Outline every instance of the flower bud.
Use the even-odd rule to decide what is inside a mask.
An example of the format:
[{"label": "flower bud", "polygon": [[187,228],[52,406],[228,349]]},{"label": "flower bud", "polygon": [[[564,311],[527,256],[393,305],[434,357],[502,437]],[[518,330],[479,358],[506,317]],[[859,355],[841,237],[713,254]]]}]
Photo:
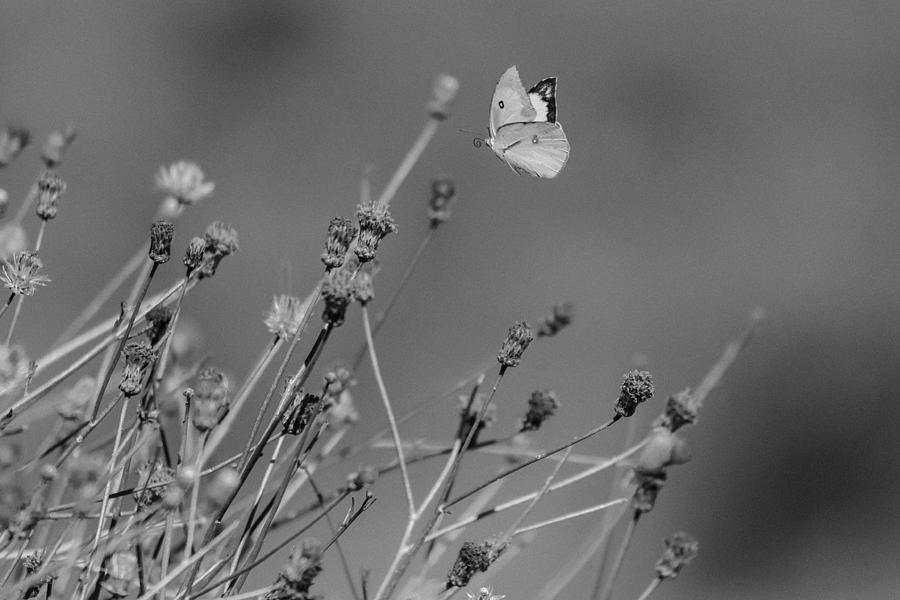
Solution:
[{"label": "flower bud", "polygon": [[457,78],[447,74],[439,74],[435,80],[432,91],[432,96],[428,103],[428,112],[431,117],[435,119],[442,120],[446,119],[449,115],[450,108],[457,94],[459,87],[459,82]]},{"label": "flower bud", "polygon": [[534,338],[532,331],[526,322],[516,322],[509,330],[507,337],[502,346],[498,354],[498,362],[505,367],[515,367],[519,366],[522,354]]},{"label": "flower bud", "polygon": [[619,397],[615,406],[615,414],[619,417],[629,417],[633,415],[636,409],[637,405],[650,399],[654,392],[654,388],[651,374],[647,371],[632,370],[624,375]]},{"label": "flower bud", "polygon": [[156,353],[152,349],[151,345],[147,342],[132,342],[127,344],[123,350],[123,355],[125,363],[121,380],[118,387],[121,392],[127,397],[135,396],[140,392],[143,375],[146,368],[156,357]]},{"label": "flower bud", "polygon": [[362,263],[374,259],[380,241],[389,234],[397,231],[397,227],[387,207],[378,205],[373,202],[358,205],[356,214],[359,222],[359,231],[355,251],[356,255]]},{"label": "flower bud", "polygon": [[325,265],[327,269],[335,269],[342,266],[347,252],[357,233],[357,229],[352,220],[340,217],[334,217],[329,224],[325,247],[325,250],[321,256],[321,260]]},{"label": "flower bud", "polygon": [[172,238],[173,238],[175,228],[172,223],[164,220],[156,220],[151,227],[149,257],[155,264],[162,264],[170,260]]},{"label": "flower bud", "polygon": [[472,542],[464,542],[460,550],[456,560],[449,572],[446,584],[447,589],[454,587],[465,587],[477,572],[485,572],[489,567],[499,556],[493,540],[486,540],[480,543]]},{"label": "flower bud", "polygon": [[57,204],[59,199],[66,189],[66,183],[55,172],[47,171],[40,176],[37,182],[38,198],[36,209],[36,215],[44,221],[55,218],[58,211]]},{"label": "flower bud", "polygon": [[198,382],[194,389],[194,394],[191,405],[192,411],[192,422],[195,428],[202,433],[209,431],[217,425],[224,416],[229,406],[229,382],[224,374],[213,368],[205,368],[198,374]]}]

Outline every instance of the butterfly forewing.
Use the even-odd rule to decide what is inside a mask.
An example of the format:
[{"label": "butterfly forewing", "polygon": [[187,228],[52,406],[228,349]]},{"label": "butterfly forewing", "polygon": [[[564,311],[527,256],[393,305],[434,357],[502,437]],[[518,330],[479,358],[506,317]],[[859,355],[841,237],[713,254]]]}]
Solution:
[{"label": "butterfly forewing", "polygon": [[568,158],[570,147],[563,129],[558,123],[542,122],[532,122],[528,123],[514,123],[499,128],[492,145],[493,151],[518,173],[524,173],[543,178],[553,178],[562,170]]},{"label": "butterfly forewing", "polygon": [[489,125],[491,138],[496,137],[498,129],[508,124],[534,121],[536,112],[521,81],[516,67],[512,66],[502,75],[496,86],[492,100]]},{"label": "butterfly forewing", "polygon": [[529,99],[536,112],[535,121],[544,121],[552,123],[556,123],[556,93],[557,77],[550,77],[542,80],[533,86],[528,92]]}]

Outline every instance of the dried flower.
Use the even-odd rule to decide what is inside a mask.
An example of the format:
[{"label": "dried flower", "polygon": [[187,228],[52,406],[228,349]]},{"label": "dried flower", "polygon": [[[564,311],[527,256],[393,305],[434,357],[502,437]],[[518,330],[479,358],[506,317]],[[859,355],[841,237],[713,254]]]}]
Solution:
[{"label": "dried flower", "polygon": [[0,167],[6,166],[15,160],[22,151],[30,142],[30,133],[28,129],[17,127],[6,127],[0,131]]},{"label": "dried flower", "polygon": [[366,466],[356,472],[352,473],[347,476],[347,483],[345,490],[349,492],[355,492],[371,486],[376,480],[379,474],[378,469],[372,466]]},{"label": "dried flower", "polygon": [[322,319],[333,327],[337,327],[344,323],[347,308],[354,296],[354,286],[351,273],[345,269],[337,269],[326,274],[321,289],[321,293],[325,306]]},{"label": "dried flower", "polygon": [[[43,564],[44,560],[44,551],[37,551],[22,558],[22,565],[27,576],[31,576],[38,572]],[[35,598],[39,595],[41,588],[56,579],[56,575],[51,572],[47,572],[33,585],[28,588],[23,595],[25,599]]]},{"label": "dried flower", "polygon": [[138,467],[138,479],[132,496],[139,509],[142,510],[158,502],[164,497],[169,483],[173,480],[175,471],[159,460],[145,462]]},{"label": "dried flower", "polygon": [[322,553],[321,546],[316,540],[306,539],[301,543],[301,547],[292,551],[287,563],[278,574],[274,588],[265,595],[266,600],[312,600],[309,591],[315,579],[322,570]]},{"label": "dried flower", "polygon": [[564,302],[566,303],[557,304],[552,307],[551,311],[542,321],[538,329],[538,337],[551,336],[555,335],[561,330],[570,324],[572,320],[574,309],[572,303]]},{"label": "dried flower", "polygon": [[666,481],[666,475],[665,471],[655,472],[646,472],[634,471],[634,477],[637,485],[632,498],[632,506],[636,513],[642,514],[651,511],[655,504],[659,491]]},{"label": "dried flower", "polygon": [[446,119],[449,115],[450,108],[457,94],[459,87],[459,82],[457,78],[447,74],[439,74],[435,80],[432,91],[432,96],[428,103],[427,107],[429,115],[435,119],[442,120]]},{"label": "dried flower", "polygon": [[480,543],[472,542],[464,542],[460,550],[456,560],[449,572],[446,584],[446,588],[466,586],[474,575],[478,572],[485,572],[499,555],[496,550],[494,540],[486,540]]},{"label": "dried flower", "polygon": [[146,317],[147,322],[149,326],[147,333],[148,338],[151,344],[155,346],[162,340],[168,328],[174,313],[172,308],[165,306],[157,306],[150,310]]},{"label": "dried flower", "polygon": [[665,427],[658,426],[653,428],[635,464],[635,470],[645,473],[659,473],[664,471],[667,467],[688,462],[691,457],[691,451],[688,443]]},{"label": "dried flower", "polygon": [[215,187],[213,182],[205,181],[205,175],[199,166],[194,163],[186,161],[181,161],[172,164],[167,167],[161,167],[156,176],[156,185],[158,189],[174,198],[182,205],[192,205],[211,195]]},{"label": "dried flower", "polygon": [[170,258],[172,239],[174,235],[175,228],[172,223],[164,220],[157,220],[151,225],[149,257],[154,263],[159,264],[167,263]]},{"label": "dried flower", "polygon": [[189,275],[203,264],[206,248],[206,242],[203,238],[197,237],[193,237],[190,242],[183,260],[183,264],[187,267]]},{"label": "dried flower", "polygon": [[397,227],[390,214],[388,207],[379,205],[373,202],[358,205],[356,215],[359,222],[359,231],[355,249],[355,253],[361,262],[366,262],[374,259],[379,243],[386,235],[397,231]]},{"label": "dried flower", "polygon": [[635,412],[637,405],[650,399],[654,392],[654,388],[651,374],[647,371],[632,370],[623,375],[623,380],[620,390],[620,394],[614,409],[617,417],[631,417]]},{"label": "dried flower", "polygon": [[522,355],[534,337],[531,329],[526,322],[516,322],[509,330],[508,334],[498,354],[498,362],[504,367],[515,367],[519,366]]},{"label": "dried flower", "polygon": [[325,247],[325,252],[320,256],[327,269],[335,269],[341,267],[350,246],[357,233],[357,229],[352,220],[340,217],[334,217],[329,224]]},{"label": "dried flower", "polygon": [[282,339],[290,339],[295,335],[305,315],[308,304],[297,297],[286,295],[273,296],[273,303],[264,322],[269,332],[276,335]]},{"label": "dried flower", "polygon": [[671,396],[667,400],[665,410],[655,424],[665,427],[674,433],[683,426],[695,423],[697,416],[697,411],[694,397],[689,388]]},{"label": "dried flower", "polygon": [[156,354],[147,341],[128,343],[123,350],[123,357],[125,362],[123,370],[122,378],[119,384],[118,389],[127,397],[131,397],[139,393],[141,389],[141,384],[144,372],[147,366],[156,358]]},{"label": "dried flower", "polygon": [[521,432],[538,430],[546,419],[553,415],[559,407],[559,403],[554,392],[547,390],[535,390],[531,395],[528,401],[529,408],[523,420],[520,430]]},{"label": "dried flower", "polygon": [[215,427],[226,414],[229,404],[228,394],[229,390],[229,382],[225,375],[216,369],[208,367],[199,372],[197,385],[194,389],[194,395],[191,403],[192,411],[192,423],[197,430],[204,433]]},{"label": "dried flower", "polygon": [[455,194],[455,189],[453,181],[447,176],[441,176],[432,181],[432,194],[427,212],[431,228],[435,228],[449,219],[451,214],[451,207]]},{"label": "dried flower", "polygon": [[220,221],[216,221],[210,224],[207,228],[204,236],[206,244],[203,262],[200,273],[201,278],[214,276],[219,264],[223,258],[239,250],[237,233],[235,228]]},{"label": "dried flower", "polygon": [[48,277],[37,273],[44,265],[35,252],[25,250],[15,253],[10,261],[5,261],[0,274],[0,281],[16,295],[33,295],[38,286],[43,286],[51,281]]},{"label": "dried flower", "polygon": [[45,143],[41,153],[41,158],[49,169],[56,167],[61,163],[63,154],[74,141],[77,136],[77,131],[73,123],[68,123],[62,131],[55,130],[50,133]]},{"label": "dried flower", "polygon": [[56,217],[58,210],[57,204],[59,199],[66,190],[66,184],[59,175],[52,171],[46,171],[37,180],[38,198],[36,209],[36,213],[38,217],[45,221]]},{"label": "dried flower", "polygon": [[138,581],[138,567],[136,554],[132,551],[120,550],[108,557],[106,564],[106,577],[101,579],[101,587],[115,598],[126,598]]},{"label": "dried flower", "polygon": [[677,532],[665,540],[666,549],[663,555],[656,565],[656,571],[658,579],[668,579],[676,577],[683,567],[693,561],[698,552],[698,541],[689,534],[682,532]]},{"label": "dried flower", "polygon": [[0,227],[0,260],[6,261],[16,253],[27,249],[29,245],[26,232],[22,226],[18,224],[13,223]]}]

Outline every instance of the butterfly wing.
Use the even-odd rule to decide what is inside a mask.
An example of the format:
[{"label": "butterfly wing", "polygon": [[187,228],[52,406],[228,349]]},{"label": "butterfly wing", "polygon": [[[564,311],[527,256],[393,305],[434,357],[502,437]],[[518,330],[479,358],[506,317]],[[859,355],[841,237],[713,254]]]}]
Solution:
[{"label": "butterfly wing", "polygon": [[568,158],[570,147],[561,125],[549,122],[509,123],[498,130],[491,146],[492,150],[514,170],[518,173],[525,173],[542,178],[553,178],[562,170]]},{"label": "butterfly wing", "polygon": [[495,137],[499,129],[508,124],[534,121],[536,112],[521,81],[516,67],[512,66],[502,75],[496,86],[492,100],[489,125],[491,138]]},{"label": "butterfly wing", "polygon": [[533,86],[528,92],[529,99],[536,112],[535,121],[544,121],[552,123],[556,122],[556,97],[557,77],[550,77],[542,80]]}]

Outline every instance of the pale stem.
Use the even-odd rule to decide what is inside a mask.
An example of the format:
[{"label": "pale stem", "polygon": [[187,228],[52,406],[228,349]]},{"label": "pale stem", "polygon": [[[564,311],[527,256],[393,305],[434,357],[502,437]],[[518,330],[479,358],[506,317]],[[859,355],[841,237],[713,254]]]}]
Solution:
[{"label": "pale stem", "polygon": [[398,167],[391,179],[379,197],[376,204],[379,207],[387,207],[390,203],[400,186],[424,151],[437,130],[440,121],[434,118],[429,118],[426,124]]},{"label": "pale stem", "polygon": [[629,498],[622,498],[599,504],[588,508],[575,511],[550,519],[527,526],[516,529],[512,535],[516,536],[548,526],[563,522],[571,519],[590,514],[621,504],[629,502]]},{"label": "pale stem", "polygon": [[656,589],[662,581],[660,578],[654,578],[648,586],[642,593],[637,600],[647,600]]}]

